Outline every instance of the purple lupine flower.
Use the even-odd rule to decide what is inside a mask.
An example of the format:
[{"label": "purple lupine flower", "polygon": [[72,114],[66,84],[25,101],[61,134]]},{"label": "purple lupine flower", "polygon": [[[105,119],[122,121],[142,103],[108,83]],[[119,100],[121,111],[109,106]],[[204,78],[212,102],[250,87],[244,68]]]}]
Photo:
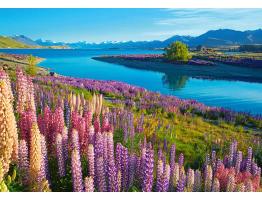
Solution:
[{"label": "purple lupine flower", "polygon": [[175,161],[175,157],[176,149],[175,144],[173,144],[171,145],[170,154],[170,160],[169,158],[170,164],[170,176],[171,174],[170,181],[170,191],[173,187],[173,179],[174,171]]},{"label": "purple lupine flower", "polygon": [[19,162],[18,164],[22,178],[23,183],[26,184],[29,182],[28,179],[29,170],[29,166],[28,149],[27,144],[25,140],[20,140],[19,145],[19,149],[18,153],[19,155],[18,159],[19,157]]},{"label": "purple lupine flower", "polygon": [[104,164],[103,160],[103,156],[98,156],[96,159],[96,171],[97,175],[96,173],[97,180],[96,178],[97,182],[97,190],[100,192],[105,192],[107,190],[105,178]]},{"label": "purple lupine flower", "polygon": [[147,150],[146,147],[143,147],[141,151],[140,164],[140,173],[139,177],[141,184],[142,186],[143,184],[144,178],[146,159],[146,154]]},{"label": "purple lupine flower", "polygon": [[71,113],[69,104],[67,98],[66,98],[64,102],[64,113],[65,123],[67,127],[68,129],[70,125],[70,115]]},{"label": "purple lupine flower", "polygon": [[89,143],[94,145],[94,140],[95,132],[94,127],[92,124],[89,128],[88,139]]},{"label": "purple lupine flower", "polygon": [[251,174],[251,169],[252,155],[252,149],[250,146],[248,149],[248,152],[246,164],[246,171],[250,172]]},{"label": "purple lupine flower", "polygon": [[74,192],[81,192],[83,191],[83,187],[82,170],[81,163],[80,159],[79,150],[76,149],[78,148],[74,148],[74,150],[72,152],[72,157],[71,166],[72,172],[73,188]]},{"label": "purple lupine flower", "polygon": [[113,135],[110,131],[107,136],[107,149],[108,167],[108,171],[107,169],[108,175],[108,191],[111,192],[116,192],[118,188],[117,185],[117,175],[115,163],[114,158],[114,148],[113,139]]},{"label": "purple lupine flower", "polygon": [[128,153],[128,149],[124,147],[122,147],[121,159],[122,163],[121,165],[122,173],[121,171],[122,175],[122,185],[123,191],[127,191],[128,189],[128,170],[129,172],[128,167],[128,157],[129,159]]},{"label": "purple lupine flower", "polygon": [[65,162],[65,164],[68,159],[68,131],[67,127],[64,127],[62,134],[62,143],[63,153]]},{"label": "purple lupine flower", "polygon": [[189,168],[186,176],[186,187],[188,192],[192,192],[193,191],[194,183],[194,170],[193,170]]},{"label": "purple lupine flower", "polygon": [[119,143],[117,143],[116,148],[116,163],[117,171],[119,171],[120,170],[121,172],[121,165],[122,157],[121,159],[122,151],[122,145]]},{"label": "purple lupine flower", "polygon": [[202,179],[201,178],[201,172],[198,170],[196,170],[194,174],[194,192],[198,192],[201,191],[202,180],[201,182]]},{"label": "purple lupine flower", "polygon": [[156,186],[156,190],[157,192],[161,192],[161,185],[162,177],[161,179],[164,170],[163,163],[161,159],[162,158],[159,158],[157,164],[157,173],[156,178],[157,176],[156,180],[157,178]]},{"label": "purple lupine flower", "polygon": [[103,158],[103,153],[104,153],[103,149],[104,145],[104,140],[102,135],[99,131],[97,134],[96,132],[95,143],[94,149],[95,153],[95,157],[99,157],[102,156]]},{"label": "purple lupine flower", "polygon": [[102,134],[103,138],[103,157],[104,165],[105,175],[107,179],[108,177],[107,173],[108,169],[108,150],[107,145],[108,147],[108,141],[107,137],[108,133],[104,133]]},{"label": "purple lupine flower", "polygon": [[89,175],[92,177],[96,176],[95,175],[95,163],[94,161],[95,159],[94,156],[95,158],[94,153],[94,148],[92,144],[89,144],[88,149],[88,155],[87,153],[88,157],[88,165]]},{"label": "purple lupine flower", "polygon": [[185,184],[186,178],[185,180],[185,175],[183,174],[181,174],[179,178],[179,180],[177,186],[177,192],[184,192]]},{"label": "purple lupine flower", "polygon": [[65,162],[64,158],[63,149],[62,136],[59,132],[56,137],[56,152],[58,161],[58,165],[59,173],[60,177],[66,176],[65,175],[65,167],[64,160]]},{"label": "purple lupine flower", "polygon": [[149,192],[152,191],[153,181],[153,176],[154,160],[154,150],[150,149],[147,149],[146,152],[146,159],[144,165],[144,169],[143,167],[144,173],[143,188],[141,189],[145,192]]},{"label": "purple lupine flower", "polygon": [[257,175],[258,173],[258,165],[253,161],[252,160],[251,171],[252,176],[253,175]]},{"label": "purple lupine flower", "polygon": [[183,153],[180,153],[178,161],[179,167],[182,167],[184,162],[184,157]]},{"label": "purple lupine flower", "polygon": [[129,120],[128,124],[129,130],[129,135],[131,139],[133,139],[135,135],[134,120],[134,116],[132,112],[130,112],[129,115]]},{"label": "purple lupine flower", "polygon": [[239,173],[240,171],[242,160],[242,152],[240,151],[238,151],[237,154],[235,166],[236,173]]},{"label": "purple lupine flower", "polygon": [[170,166],[167,164],[165,169],[163,173],[160,178],[161,178],[161,180],[159,190],[161,192],[167,192],[169,187],[170,171]]},{"label": "purple lupine flower", "polygon": [[76,150],[80,153],[79,137],[78,133],[79,132],[75,129],[73,129],[72,132],[72,149],[78,149]]},{"label": "purple lupine flower", "polygon": [[129,180],[128,184],[128,188],[132,187],[134,179],[135,174],[136,160],[137,159],[135,155],[133,154],[132,153],[129,157],[129,175],[128,182]]},{"label": "purple lupine flower", "polygon": [[212,188],[212,192],[220,192],[220,184],[218,179],[216,177],[213,182]]},{"label": "purple lupine flower", "polygon": [[48,178],[49,178],[48,171],[49,173],[48,168],[48,163],[47,152],[46,143],[44,135],[40,134],[41,142],[41,152],[42,156],[41,163],[41,171],[40,176],[41,180]]},{"label": "purple lupine flower", "polygon": [[89,176],[91,177],[86,177],[85,180],[85,192],[94,192],[94,182],[93,177]]}]

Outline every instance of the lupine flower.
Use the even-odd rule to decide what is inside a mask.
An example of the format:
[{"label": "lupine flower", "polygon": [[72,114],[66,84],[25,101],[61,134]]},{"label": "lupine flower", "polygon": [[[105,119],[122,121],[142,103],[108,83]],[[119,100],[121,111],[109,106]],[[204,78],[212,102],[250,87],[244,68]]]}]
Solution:
[{"label": "lupine flower", "polygon": [[180,153],[178,161],[179,167],[182,167],[184,162],[184,157],[183,153]]},{"label": "lupine flower", "polygon": [[218,179],[216,177],[213,182],[212,188],[212,192],[219,192],[220,190],[220,184]]},{"label": "lupine flower", "polygon": [[68,131],[67,127],[64,127],[62,134],[62,145],[64,158],[65,162],[67,161],[68,157]]},{"label": "lupine flower", "polygon": [[89,138],[89,144],[93,144],[94,146],[94,133],[95,135],[94,131],[95,133],[94,128],[92,125],[89,127],[88,140]]},{"label": "lupine flower", "polygon": [[207,167],[206,165],[206,170],[204,171],[206,171],[205,175],[206,173],[204,184],[205,190],[206,192],[210,192],[211,191],[212,183],[212,176],[213,172],[212,174],[212,169],[210,165],[208,165]]},{"label": "lupine flower", "polygon": [[227,186],[226,191],[229,192],[234,192],[235,190],[235,178],[233,174],[229,174],[228,177]]},{"label": "lupine flower", "polygon": [[94,184],[93,177],[86,177],[85,180],[85,192],[94,192]]},{"label": "lupine flower", "polygon": [[250,146],[248,149],[248,153],[246,165],[246,171],[251,172],[251,168],[252,154],[252,149]]},{"label": "lupine flower", "polygon": [[128,177],[129,184],[128,188],[130,188],[133,184],[135,174],[135,170],[137,158],[134,154],[131,154],[129,157],[129,179]]},{"label": "lupine flower", "polygon": [[185,184],[185,179],[186,181],[185,176],[184,174],[181,174],[179,178],[178,184],[177,185],[177,189],[176,187],[177,191],[178,192],[184,192]]},{"label": "lupine flower", "polygon": [[161,192],[167,192],[169,187],[170,171],[170,166],[167,164],[163,173],[160,178],[161,178],[161,180],[159,190]]},{"label": "lupine flower", "polygon": [[202,182],[201,184],[202,181],[201,176],[201,172],[198,170],[196,170],[194,174],[194,192],[197,192],[201,191],[201,186]]},{"label": "lupine flower", "polygon": [[237,185],[235,189],[236,192],[244,192],[245,190],[245,185],[242,183],[241,183]]},{"label": "lupine flower", "polygon": [[161,159],[158,159],[157,166],[157,176],[156,191],[159,192],[161,191],[160,187],[161,189],[161,178],[164,170],[163,163]]},{"label": "lupine flower", "polygon": [[236,173],[239,173],[240,171],[241,164],[242,160],[242,152],[240,151],[237,152],[236,160],[235,169],[236,169]]},{"label": "lupine flower", "polygon": [[180,176],[179,178],[180,175],[179,170],[179,164],[177,163],[176,162],[174,166],[173,179],[173,185],[176,189]]},{"label": "lupine flower", "polygon": [[170,183],[170,188],[174,187],[173,186],[173,179],[174,171],[175,161],[175,157],[176,149],[175,144],[173,144],[171,145],[170,154],[170,176],[171,174]]},{"label": "lupine flower", "polygon": [[151,149],[147,149],[146,152],[146,159],[144,165],[143,171],[144,171],[143,189],[141,189],[145,192],[149,192],[152,191],[153,181],[153,175],[154,159],[154,151]]},{"label": "lupine flower", "polygon": [[42,180],[47,179],[45,178],[49,178],[48,164],[47,151],[46,142],[45,137],[41,134],[40,133],[41,147],[42,160],[41,163],[41,176]]},{"label": "lupine flower", "polygon": [[80,158],[79,152],[75,147],[72,153],[72,162],[71,160],[72,172],[73,188],[74,192],[81,192],[83,191],[83,187],[82,170]]},{"label": "lupine flower", "polygon": [[30,183],[33,184],[36,182],[41,182],[43,178],[41,178],[41,165],[42,161],[41,144],[41,135],[39,131],[38,127],[36,123],[32,124],[31,135],[30,145],[31,143],[30,150],[30,164],[29,169],[30,179]]},{"label": "lupine flower", "polygon": [[108,179],[108,190],[109,192],[113,192],[117,191],[118,187],[117,186],[117,175],[115,163],[114,156],[114,146],[113,137],[113,133],[109,132],[106,137],[107,141],[107,157],[108,163],[107,167]]},{"label": "lupine flower", "polygon": [[75,129],[73,129],[72,132],[72,148],[74,149],[78,149],[76,150],[80,152],[79,138],[78,131]]},{"label": "lupine flower", "polygon": [[65,161],[63,149],[63,145],[62,136],[59,132],[56,136],[56,149],[58,164],[59,173],[60,177],[66,176],[65,175],[65,165],[64,161]]},{"label": "lupine flower", "polygon": [[106,187],[105,175],[104,166],[103,158],[102,156],[98,156],[96,159],[96,165],[97,163],[96,167],[97,171],[96,170],[97,174],[96,173],[97,180],[97,190],[100,192],[105,192],[107,188]]},{"label": "lupine flower", "polygon": [[246,192],[253,192],[253,185],[251,181],[252,180],[250,180],[246,182],[245,189]]},{"label": "lupine flower", "polygon": [[14,142],[18,140],[17,133],[16,123],[12,105],[11,106],[10,95],[10,91],[8,91],[8,87],[6,83],[4,81],[0,81],[0,159],[2,162],[2,173],[3,175],[0,175],[0,178],[7,173],[9,169],[9,166],[13,152],[18,152],[18,150],[13,150],[16,149],[16,145],[18,145],[18,142]]},{"label": "lupine flower", "polygon": [[122,185],[123,191],[129,190],[128,189],[128,170],[129,172],[128,167],[128,157],[129,159],[128,153],[128,149],[124,147],[122,147],[121,159],[122,163],[121,166],[122,172],[121,176],[122,174]]},{"label": "lupine flower", "polygon": [[194,183],[194,170],[193,170],[189,168],[186,176],[186,183],[187,191],[191,192],[193,191]]},{"label": "lupine flower", "polygon": [[94,159],[95,161],[94,156],[94,148],[92,144],[89,144],[88,149],[88,159],[89,175],[92,177],[96,176],[95,175],[95,164]]},{"label": "lupine flower", "polygon": [[19,145],[19,163],[18,163],[22,178],[24,184],[27,184],[28,182],[29,166],[28,149],[27,144],[25,140],[20,140]]}]

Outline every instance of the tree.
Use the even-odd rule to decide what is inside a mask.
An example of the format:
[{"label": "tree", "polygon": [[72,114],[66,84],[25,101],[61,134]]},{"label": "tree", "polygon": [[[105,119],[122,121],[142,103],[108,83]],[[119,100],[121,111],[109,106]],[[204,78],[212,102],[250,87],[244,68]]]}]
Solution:
[{"label": "tree", "polygon": [[177,41],[171,44],[166,48],[165,49],[166,53],[164,55],[168,60],[175,61],[180,61],[187,62],[191,57],[190,53],[189,53],[187,45],[179,41]]},{"label": "tree", "polygon": [[31,55],[30,56],[29,55],[27,59],[28,61],[28,66],[26,70],[26,73],[30,75],[35,76],[37,73],[36,61],[36,57],[35,57]]}]

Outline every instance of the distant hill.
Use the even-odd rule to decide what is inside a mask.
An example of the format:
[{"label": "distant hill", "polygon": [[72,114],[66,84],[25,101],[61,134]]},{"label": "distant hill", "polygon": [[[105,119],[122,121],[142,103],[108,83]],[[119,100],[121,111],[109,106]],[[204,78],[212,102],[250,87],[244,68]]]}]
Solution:
[{"label": "distant hill", "polygon": [[17,41],[25,44],[31,46],[39,46],[39,44],[35,41],[23,35],[18,35],[14,36],[11,38]]},{"label": "distant hill", "polygon": [[163,48],[167,46],[171,43],[177,41],[181,41],[185,43],[190,47],[195,47],[199,45],[210,47],[226,46],[239,45],[247,45],[262,44],[262,29],[243,31],[239,31],[228,29],[221,29],[217,30],[211,30],[201,35],[195,37],[189,36],[184,36],[176,35],[162,41],[158,40],[148,41],[107,41],[99,43],[89,43],[85,41],[73,42],[74,43],[58,42],[54,42],[50,40],[44,40],[40,39],[36,40],[33,40],[23,35],[11,37],[13,38],[5,38],[1,40],[9,40],[9,45],[5,42],[0,43],[0,47],[5,48],[28,48],[28,46],[31,48],[55,48],[59,49],[63,48],[82,49],[100,49],[104,48],[109,49],[132,48],[142,48],[146,49],[159,48]]},{"label": "distant hill", "polygon": [[0,36],[0,48],[28,48],[32,47],[29,45],[25,45],[27,44],[22,43],[11,38],[10,37]]}]

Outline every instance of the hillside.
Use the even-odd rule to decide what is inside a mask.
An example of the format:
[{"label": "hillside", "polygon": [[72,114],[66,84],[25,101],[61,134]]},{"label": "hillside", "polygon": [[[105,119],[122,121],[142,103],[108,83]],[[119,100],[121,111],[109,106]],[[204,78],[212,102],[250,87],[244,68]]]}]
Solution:
[{"label": "hillside", "polygon": [[25,44],[17,41],[8,37],[0,36],[0,48],[30,48],[31,46]]}]

